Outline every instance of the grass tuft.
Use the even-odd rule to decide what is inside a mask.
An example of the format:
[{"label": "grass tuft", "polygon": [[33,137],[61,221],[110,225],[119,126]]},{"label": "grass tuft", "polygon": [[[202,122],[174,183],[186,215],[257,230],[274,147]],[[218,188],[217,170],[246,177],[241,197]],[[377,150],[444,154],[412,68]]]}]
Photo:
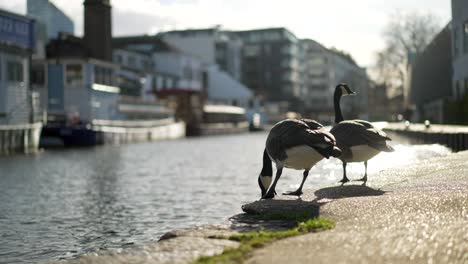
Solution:
[{"label": "grass tuft", "polygon": [[[262,229],[258,231],[253,231],[229,236],[227,239],[240,242],[240,245],[236,248],[228,248],[218,255],[206,257],[201,257],[193,263],[196,264],[210,264],[215,263],[217,264],[240,263],[247,259],[254,249],[263,247],[267,244],[277,240],[310,232],[314,232],[322,230],[330,229],[334,227],[334,223],[329,220],[321,218],[309,219],[298,223],[297,227],[284,231],[266,231]],[[280,219],[284,221],[284,218]],[[280,220],[279,218],[274,220]]]}]

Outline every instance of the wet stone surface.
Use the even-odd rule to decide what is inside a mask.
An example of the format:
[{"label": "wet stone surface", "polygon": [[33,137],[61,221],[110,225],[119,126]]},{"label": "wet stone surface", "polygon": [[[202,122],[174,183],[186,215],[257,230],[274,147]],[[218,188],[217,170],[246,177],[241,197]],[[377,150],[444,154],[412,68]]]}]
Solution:
[{"label": "wet stone surface", "polygon": [[[253,257],[246,263],[304,263],[310,259],[315,263],[468,263],[468,152],[462,152],[445,157],[428,160],[402,168],[384,171],[375,177],[373,186],[350,186],[326,188],[316,191],[307,191],[302,199],[312,201],[317,199],[322,201],[319,211],[321,216],[335,220],[337,226],[331,230],[284,239],[256,251]],[[266,203],[261,204],[255,203],[249,205],[250,209],[265,212]]]}]

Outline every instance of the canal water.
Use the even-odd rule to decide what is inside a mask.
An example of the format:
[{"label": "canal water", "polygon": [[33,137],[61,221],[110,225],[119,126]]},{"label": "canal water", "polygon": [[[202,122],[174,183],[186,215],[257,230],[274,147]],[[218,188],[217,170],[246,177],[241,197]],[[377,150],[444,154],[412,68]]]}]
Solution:
[{"label": "canal water", "polygon": [[[156,240],[164,233],[173,229],[200,224],[228,222],[228,217],[241,212],[241,205],[259,199],[260,193],[257,183],[257,177],[260,171],[266,133],[245,134],[184,139],[172,141],[77,149],[47,150],[34,155],[17,155],[0,157],[0,263],[33,263],[46,260],[68,258],[102,249],[118,249],[141,245]],[[372,184],[373,174],[383,169],[399,166],[436,156],[447,155],[451,151],[441,145],[410,145],[404,142],[393,141],[396,152],[380,154],[369,163],[369,183]],[[335,158],[321,162],[312,169],[304,188],[318,188],[328,186],[336,186],[342,175],[341,163]],[[277,188],[278,192],[294,190],[301,181],[302,171],[285,170]],[[348,176],[352,178],[362,177],[363,164],[350,164]]]}]

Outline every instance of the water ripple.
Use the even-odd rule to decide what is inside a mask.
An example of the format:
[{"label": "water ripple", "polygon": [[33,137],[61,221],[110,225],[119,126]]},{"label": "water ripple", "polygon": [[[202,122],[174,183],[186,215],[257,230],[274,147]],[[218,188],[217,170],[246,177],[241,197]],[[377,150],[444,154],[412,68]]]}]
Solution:
[{"label": "water ripple", "polygon": [[[66,259],[105,248],[116,249],[141,245],[158,239],[163,233],[175,228],[207,223],[219,223],[240,211],[240,204],[260,198],[256,178],[261,168],[261,161],[266,133],[251,134],[211,137],[129,145],[47,151],[34,155],[0,157],[0,260],[9,263],[34,263],[50,259]],[[434,156],[446,155],[450,150],[438,145],[413,146],[396,144],[394,153],[382,153],[369,163],[370,182],[372,174],[386,168],[402,165]],[[341,177],[341,166],[338,160],[332,159],[321,162],[312,169],[305,188],[315,188],[335,184]],[[301,171],[285,170],[284,175],[278,185],[279,192],[296,188],[302,177]],[[349,175],[353,177],[363,173],[363,164],[349,164]]]}]

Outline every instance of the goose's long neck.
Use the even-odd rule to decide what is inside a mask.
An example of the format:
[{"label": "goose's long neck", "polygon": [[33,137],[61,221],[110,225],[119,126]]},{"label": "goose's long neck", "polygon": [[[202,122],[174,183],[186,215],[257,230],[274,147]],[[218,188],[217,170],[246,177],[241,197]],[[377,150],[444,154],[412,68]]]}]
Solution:
[{"label": "goose's long neck", "polygon": [[269,157],[265,148],[263,156],[263,165],[261,173],[261,176],[267,176],[271,177],[273,175],[272,166],[272,162]]},{"label": "goose's long neck", "polygon": [[344,118],[343,118],[340,106],[340,102],[341,96],[338,92],[335,92],[334,95],[334,102],[335,118],[335,122],[336,124],[344,120]]}]

